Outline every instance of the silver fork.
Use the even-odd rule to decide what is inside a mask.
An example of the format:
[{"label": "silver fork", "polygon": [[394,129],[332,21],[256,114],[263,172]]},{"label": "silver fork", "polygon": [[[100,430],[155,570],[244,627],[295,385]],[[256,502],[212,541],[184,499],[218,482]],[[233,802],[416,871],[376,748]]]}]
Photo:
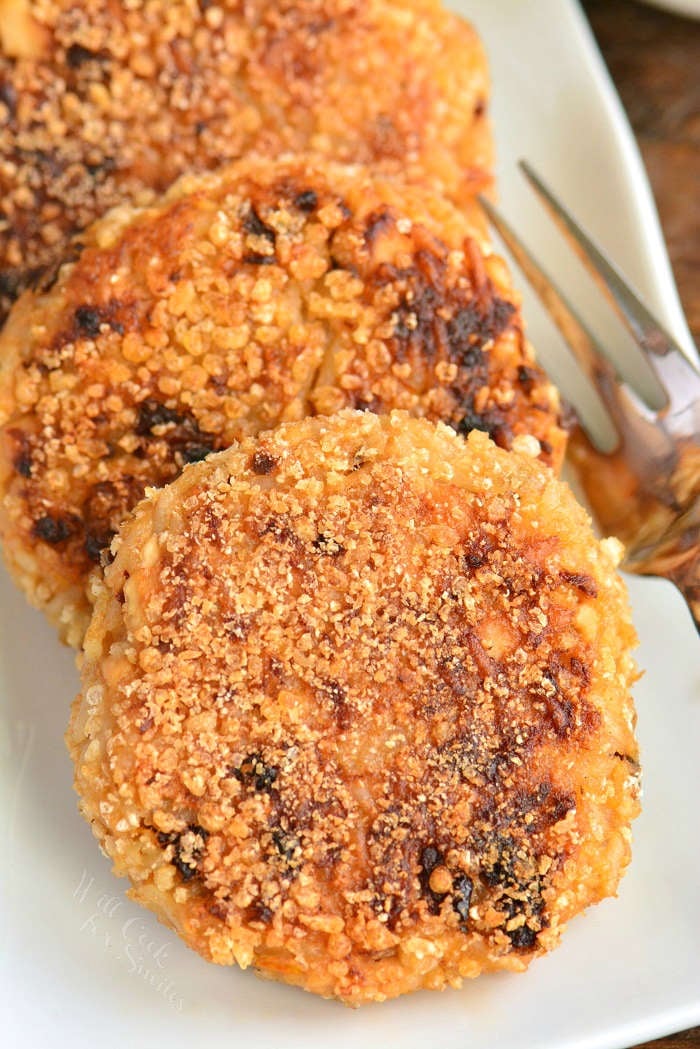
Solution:
[{"label": "silver fork", "polygon": [[681,590],[700,633],[700,372],[650,312],[613,264],[525,161],[519,165],[553,219],[626,325],[665,393],[665,404],[655,411],[621,378],[591,331],[490,201],[480,199],[486,213],[562,333],[578,361],[591,380],[609,414],[618,438],[612,452],[601,453],[580,423],[572,436],[570,455],[599,526],[606,534],[616,535],[626,546],[625,570],[668,578]]}]

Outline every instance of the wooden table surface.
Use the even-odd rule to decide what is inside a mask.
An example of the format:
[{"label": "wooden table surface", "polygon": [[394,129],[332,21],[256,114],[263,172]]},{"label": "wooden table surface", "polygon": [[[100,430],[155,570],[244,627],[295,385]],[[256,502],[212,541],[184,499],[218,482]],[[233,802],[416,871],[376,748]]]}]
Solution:
[{"label": "wooden table surface", "polygon": [[700,22],[669,14],[632,0],[584,0],[583,4],[637,137],[656,199],[672,264],[686,314],[696,342],[700,345]]},{"label": "wooden table surface", "polygon": [[[695,340],[700,346],[700,23],[653,9],[633,0],[583,0],[584,7],[637,137],[656,199],[672,264],[686,314]],[[700,1049],[700,1026],[691,1030],[646,1044],[645,1049]],[[697,977],[700,984],[700,946]]]}]

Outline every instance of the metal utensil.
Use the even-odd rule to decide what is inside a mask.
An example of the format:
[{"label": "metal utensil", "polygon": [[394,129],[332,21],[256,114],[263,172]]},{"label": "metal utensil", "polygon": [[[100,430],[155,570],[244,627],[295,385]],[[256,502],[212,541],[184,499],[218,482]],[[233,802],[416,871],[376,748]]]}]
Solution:
[{"label": "metal utensil", "polygon": [[570,457],[578,471],[583,488],[601,530],[617,536],[626,546],[625,569],[639,574],[667,577],[681,590],[700,633],[700,373],[669,334],[659,324],[619,271],[527,163],[522,161],[520,167],[554,221],[622,319],[665,393],[665,403],[654,411],[620,375],[576,311],[491,202],[480,199],[486,213],[545,306],[606,407],[618,439],[612,452],[601,452],[580,424],[572,436]]}]

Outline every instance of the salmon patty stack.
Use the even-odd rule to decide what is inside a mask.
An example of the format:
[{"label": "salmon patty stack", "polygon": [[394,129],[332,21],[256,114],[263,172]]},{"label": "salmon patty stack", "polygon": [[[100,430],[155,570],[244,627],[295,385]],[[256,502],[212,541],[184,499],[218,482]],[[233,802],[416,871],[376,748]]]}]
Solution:
[{"label": "salmon patty stack", "polygon": [[565,447],[557,392],[534,361],[505,266],[462,213],[434,191],[361,168],[300,157],[277,161],[248,160],[213,175],[184,177],[154,208],[118,208],[84,233],[80,258],[64,265],[46,290],[25,293],[0,335],[0,530],[7,564],[32,603],[46,610],[70,643],[79,644],[89,615],[88,578],[122,521],[149,486],[171,482],[183,465],[285,420],[354,406],[381,412],[397,408],[447,422],[462,433],[481,427],[507,448],[519,440],[531,441],[547,463],[559,464]]},{"label": "salmon patty stack", "polygon": [[556,943],[564,924],[584,907],[613,892],[629,857],[629,824],[638,809],[629,648],[633,638],[615,541],[598,542],[568,488],[531,457],[498,449],[484,434],[472,433],[467,443],[447,428],[398,414],[344,414],[288,424],[186,469],[178,481],[144,499],[122,531],[86,638],[80,695],[68,734],[82,810],[118,872],[132,879],[132,893],[212,962],[240,965],[352,1004],[450,985],[486,970],[519,970]]},{"label": "salmon patty stack", "polygon": [[473,28],[433,0],[225,0],[152,0],[142,4],[107,0],[0,0],[0,325],[16,296],[69,253],[79,250],[71,238],[108,209],[123,202],[146,203],[183,173],[209,170],[255,151],[271,157],[285,151],[317,151],[336,160],[368,163],[431,178],[459,203],[491,180],[491,140],[487,117],[488,75],[483,49]]},{"label": "salmon patty stack", "polygon": [[534,358],[507,269],[491,248],[476,192],[490,188],[492,162],[486,60],[474,29],[433,0],[147,0],[0,0],[0,537],[7,566],[22,590],[76,648],[82,679],[67,735],[82,812],[132,894],[210,962],[239,965],[352,1005],[451,986],[487,970],[520,970],[556,945],[568,919],[615,891],[630,855],[630,824],[640,807],[632,699],[634,638],[615,541],[598,541],[568,488],[556,479],[567,445],[559,395]]}]

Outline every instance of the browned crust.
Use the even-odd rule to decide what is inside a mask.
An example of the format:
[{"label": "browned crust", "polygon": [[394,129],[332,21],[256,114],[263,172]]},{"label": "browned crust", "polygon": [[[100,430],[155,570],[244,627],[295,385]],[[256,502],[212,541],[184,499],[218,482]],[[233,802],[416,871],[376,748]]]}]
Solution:
[{"label": "browned crust", "polygon": [[429,188],[312,158],[266,161],[257,157],[213,175],[181,179],[161,204],[148,210],[118,209],[84,233],[70,263],[18,303],[0,337],[0,526],[7,561],[31,601],[48,610],[72,643],[79,643],[90,607],[84,594],[87,577],[122,520],[147,487],[171,482],[185,463],[284,420],[356,406],[382,412],[397,408],[447,422],[462,433],[479,426],[504,447],[532,438],[544,461],[558,467],[565,449],[557,393],[534,362],[505,265],[479,240],[478,227]]},{"label": "browned crust", "polygon": [[71,236],[121,201],[144,202],[153,191],[162,192],[183,172],[208,170],[256,150],[272,157],[284,151],[313,149],[335,159],[428,173],[459,201],[488,183],[491,169],[491,141],[487,115],[488,77],[483,50],[473,29],[434,0],[245,0],[222,0],[216,4],[183,0],[151,0],[146,6],[103,0],[5,0],[0,9],[0,324],[17,294],[63,256]]},{"label": "browned crust", "polygon": [[151,908],[206,959],[245,966],[352,1004],[458,983],[487,969],[520,969],[555,944],[568,918],[614,891],[629,857],[629,823],[638,810],[630,647],[635,642],[623,585],[614,568],[620,544],[597,542],[572,493],[535,460],[497,449],[484,434],[471,433],[468,444],[448,429],[396,413],[385,417],[349,412],[287,425],[186,470],[178,480],[141,503],[117,542],[86,640],[82,684],[68,736],[83,812],[136,898]]}]

